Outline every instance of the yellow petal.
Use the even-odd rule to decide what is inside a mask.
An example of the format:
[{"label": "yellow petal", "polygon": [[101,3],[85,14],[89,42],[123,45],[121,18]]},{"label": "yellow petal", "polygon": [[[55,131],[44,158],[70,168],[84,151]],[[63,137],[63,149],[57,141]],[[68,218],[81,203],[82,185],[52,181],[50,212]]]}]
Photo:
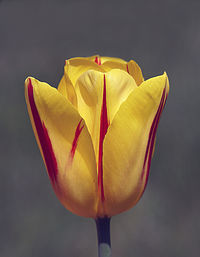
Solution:
[{"label": "yellow petal", "polygon": [[101,65],[105,63],[105,62],[109,62],[122,63],[126,64],[127,62],[124,60],[120,58],[112,57],[108,57],[104,56],[94,55],[94,56],[83,58],[89,60],[93,62],[99,63],[99,65]]},{"label": "yellow petal", "polygon": [[122,70],[114,69],[109,72],[106,73],[106,83],[107,107],[107,111],[110,125],[112,122],[114,117],[122,103],[125,101],[130,94],[137,86],[135,80],[126,72]]},{"label": "yellow petal", "polygon": [[77,80],[81,75],[82,74],[88,70],[91,69],[99,71],[104,71],[103,67],[100,66],[91,59],[93,58],[84,58],[78,57],[80,58],[74,58],[67,60],[66,61],[64,69],[64,74],[60,82],[58,87],[58,91],[64,95],[76,108],[77,106],[77,99],[76,94],[74,88]]},{"label": "yellow petal", "polygon": [[94,70],[103,72],[104,71],[101,65],[99,65],[96,63],[92,61],[88,60],[85,58],[74,58],[66,61],[65,69],[65,73],[69,78],[73,86],[75,86],[77,79],[85,72],[89,70]]},{"label": "yellow petal", "polygon": [[104,196],[102,178],[103,171],[102,166],[102,159],[103,141],[109,125],[111,123],[120,107],[121,104],[126,100],[129,95],[137,86],[133,78],[126,72],[119,70],[112,70],[107,73],[103,73],[96,71],[91,70],[84,73],[77,81],[75,89],[76,89],[78,106],[77,107],[79,112],[85,121],[93,141],[94,148],[96,157],[96,161],[98,169],[98,192],[99,198],[98,211],[98,215],[103,216],[104,214],[104,207],[102,203]]},{"label": "yellow petal", "polygon": [[107,61],[102,64],[102,65],[105,71],[109,71],[113,69],[119,69],[127,72],[127,63],[125,62],[117,62],[111,61]]},{"label": "yellow petal", "polygon": [[135,205],[141,196],[146,184],[151,160],[153,147],[155,138],[155,134],[160,116],[165,103],[169,88],[167,75],[166,74],[150,79],[144,82],[131,93],[127,99],[121,106],[109,128],[104,140],[103,157],[103,184],[105,200],[104,205],[105,211],[108,216],[112,216],[128,209]]},{"label": "yellow petal", "polygon": [[95,157],[91,139],[84,121],[67,99],[54,88],[33,78],[28,78],[25,83],[25,90],[26,100],[35,135],[41,151],[51,182],[56,194],[64,206],[72,212],[82,216],[91,217],[96,217],[97,207],[97,175]]},{"label": "yellow petal", "polygon": [[120,69],[126,71],[127,71],[127,62],[124,60],[119,58],[111,57],[102,57],[98,55],[94,56],[92,56],[85,59],[87,59],[93,62],[95,62],[99,65],[100,65],[102,69],[106,72],[107,72],[113,69]]},{"label": "yellow petal", "polygon": [[133,77],[136,82],[137,85],[139,86],[144,80],[142,73],[142,72],[139,66],[135,61],[132,60],[128,62],[127,65],[127,72]]},{"label": "yellow petal", "polygon": [[113,69],[118,69],[123,70],[129,73],[134,79],[137,85],[139,85],[144,81],[143,76],[140,68],[137,63],[133,61],[127,62],[119,58],[103,57],[97,55],[95,56],[78,58],[74,58],[67,60],[65,66],[64,71],[64,75],[61,80],[58,87],[58,91],[62,93],[76,108],[77,106],[77,100],[76,95],[74,89],[74,87],[78,78],[85,72],[89,70],[93,70],[103,72],[107,72]]},{"label": "yellow petal", "polygon": [[75,108],[77,105],[77,99],[75,91],[73,86],[67,74],[64,74],[58,86],[58,91],[70,101],[74,106]]},{"label": "yellow petal", "polygon": [[110,60],[107,61],[102,64],[104,65],[102,65],[105,71],[108,71],[112,69],[119,69],[123,70],[127,72],[133,77],[135,81],[138,86],[144,81],[143,77],[142,72],[139,66],[136,62],[132,60],[128,62],[128,63],[124,61],[125,62],[117,62]]},{"label": "yellow petal", "polygon": [[124,60],[120,58],[113,57],[109,57],[103,56],[101,58],[101,63],[103,64],[107,62],[117,63],[121,64],[119,63],[124,64],[128,63]]},{"label": "yellow petal", "polygon": [[100,121],[103,92],[103,73],[91,70],[84,73],[83,74],[77,81],[75,88],[77,96],[77,109],[81,116],[85,121],[93,142],[95,153],[97,157],[98,155],[98,151],[99,131]]},{"label": "yellow petal", "polygon": [[130,75],[125,72],[120,70],[114,69],[109,72],[105,73],[100,72],[92,70],[85,72],[77,81],[75,89],[76,90],[78,105],[77,107],[80,114],[85,121],[89,131],[92,138],[97,159],[98,157],[99,142],[100,128],[100,124],[102,112],[103,97],[104,89],[106,96],[106,109],[108,117],[108,123],[110,124],[112,121],[121,104],[126,100],[128,96],[137,86],[134,80]]}]

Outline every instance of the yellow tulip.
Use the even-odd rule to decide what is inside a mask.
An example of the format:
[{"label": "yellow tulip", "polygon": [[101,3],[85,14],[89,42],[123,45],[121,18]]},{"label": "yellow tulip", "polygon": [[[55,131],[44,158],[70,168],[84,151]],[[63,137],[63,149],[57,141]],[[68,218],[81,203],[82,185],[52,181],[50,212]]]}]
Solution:
[{"label": "yellow tulip", "polygon": [[61,203],[69,210],[77,215],[96,218],[101,217],[110,217],[129,209],[137,203],[144,191],[147,182],[154,146],[156,132],[159,120],[166,101],[169,89],[168,79],[166,73],[162,75],[144,81],[141,70],[134,61],[127,62],[121,59],[115,58],[94,56],[87,58],[73,58],[66,61],[63,77],[57,89],[28,76],[25,82],[25,93],[28,110],[35,136],[48,172],[49,177],[54,190]]}]

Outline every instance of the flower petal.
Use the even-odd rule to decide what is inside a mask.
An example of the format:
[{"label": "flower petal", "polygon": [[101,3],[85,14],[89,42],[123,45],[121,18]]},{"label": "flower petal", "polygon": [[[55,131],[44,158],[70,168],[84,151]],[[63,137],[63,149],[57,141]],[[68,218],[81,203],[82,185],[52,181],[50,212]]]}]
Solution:
[{"label": "flower petal", "polygon": [[148,80],[144,82],[131,93],[126,101],[121,106],[114,118],[112,123],[109,128],[104,140],[103,159],[103,168],[104,172],[103,177],[105,204],[106,215],[111,216],[126,210],[135,205],[141,196],[146,184],[151,160],[156,131],[159,119],[166,100],[169,88],[168,79],[166,74],[162,75]]},{"label": "flower petal", "polygon": [[120,58],[112,57],[102,56],[101,59],[101,63],[103,64],[107,62],[118,63],[124,64],[128,63],[124,60]]},{"label": "flower petal", "polygon": [[35,135],[41,151],[53,187],[58,197],[65,207],[71,211],[79,215],[89,217],[96,217],[97,207],[97,175],[95,157],[91,139],[84,121],[73,107],[62,94],[61,94],[54,88],[33,78],[28,78],[25,83],[25,93],[28,109]]},{"label": "flower petal", "polygon": [[103,73],[95,71],[90,70],[84,73],[83,73],[77,81],[75,88],[77,96],[77,109],[81,116],[85,121],[93,142],[96,158],[97,160],[98,152],[98,145],[99,139],[100,123],[101,109],[103,94]]},{"label": "flower petal", "polygon": [[133,77],[136,82],[137,85],[139,86],[144,80],[142,73],[142,72],[139,66],[135,61],[132,60],[128,62],[127,65],[127,72]]},{"label": "flower petal", "polygon": [[90,70],[84,73],[80,77],[77,81],[75,89],[76,90],[78,105],[78,111],[85,121],[93,141],[96,157],[98,156],[99,145],[100,125],[102,107],[103,99],[104,87],[106,92],[106,106],[108,118],[108,122],[110,125],[112,121],[121,104],[125,101],[128,96],[137,86],[134,80],[130,75],[125,72],[121,70],[114,69],[106,73]]},{"label": "flower petal", "polygon": [[134,79],[137,85],[139,86],[144,80],[142,73],[142,72],[139,66],[136,62],[132,60],[128,62],[128,63],[122,60],[124,62],[117,62],[110,60],[103,62],[103,65],[102,65],[105,71],[108,71],[112,69],[120,69],[125,71],[129,73]]},{"label": "flower petal", "polygon": [[106,73],[106,82],[107,102],[107,107],[108,115],[110,123],[111,124],[115,115],[119,109],[121,105],[127,98],[130,94],[137,86],[135,80],[126,72],[122,70],[116,69],[114,69]]},{"label": "flower petal", "polygon": [[76,95],[75,90],[69,78],[66,74],[64,74],[58,86],[58,91],[70,101],[75,108],[77,105],[77,99]]},{"label": "flower petal", "polygon": [[[105,62],[109,62],[122,63],[126,64],[127,62],[120,58],[113,57],[109,57],[105,56],[94,55],[94,56],[83,58],[89,60],[93,62],[99,63],[99,66],[101,63],[101,65],[105,63]],[[100,61],[97,61],[98,60]]]},{"label": "flower petal", "polygon": [[104,209],[103,205],[104,200],[103,177],[103,168],[102,164],[103,148],[103,143],[107,130],[119,108],[122,103],[126,100],[129,95],[137,86],[134,80],[127,72],[116,69],[106,73],[91,70],[84,73],[77,81],[75,89],[76,89],[78,103],[77,107],[79,112],[85,121],[92,138],[95,152],[97,165],[98,169],[98,192],[99,198],[98,211],[98,215],[102,216],[104,213]]},{"label": "flower petal", "polygon": [[67,60],[66,61],[64,69],[64,74],[60,82],[58,87],[58,91],[62,93],[76,108],[77,106],[77,101],[76,94],[74,88],[77,80],[81,75],[83,73],[90,69],[91,69],[104,72],[104,69],[94,61],[93,62],[92,57],[90,58],[83,58],[78,57],[80,58],[74,58]]},{"label": "flower petal", "polygon": [[93,70],[99,71],[103,72],[104,71],[102,67],[95,62],[88,60],[85,58],[73,58],[66,61],[65,70],[65,74],[67,74],[68,75],[70,80],[73,85],[74,86],[75,86],[77,79],[85,72],[92,69]]}]

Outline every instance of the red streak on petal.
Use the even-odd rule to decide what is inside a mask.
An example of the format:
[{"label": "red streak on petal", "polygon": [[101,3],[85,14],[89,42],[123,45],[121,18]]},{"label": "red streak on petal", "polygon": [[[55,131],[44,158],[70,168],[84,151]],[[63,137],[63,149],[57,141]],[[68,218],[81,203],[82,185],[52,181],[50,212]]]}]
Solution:
[{"label": "red streak on petal", "polygon": [[96,56],[95,61],[98,65],[101,65],[101,58],[98,56]]},{"label": "red streak on petal", "polygon": [[57,180],[57,175],[58,171],[56,158],[53,150],[50,138],[48,134],[47,128],[45,126],[44,121],[42,124],[36,105],[34,99],[33,91],[33,87],[30,79],[29,78],[28,87],[28,95],[30,106],[32,112],[33,118],[38,136],[41,146],[48,173],[52,183],[54,184]]},{"label": "red streak on petal", "polygon": [[[151,162],[153,151],[154,144],[155,138],[156,133],[158,125],[162,111],[166,101],[166,88],[164,88],[160,103],[156,114],[151,127],[148,140],[147,147],[145,155],[143,167],[143,171],[141,177],[142,181],[143,180],[145,173],[146,175],[144,188],[142,193],[144,192],[148,179]],[[146,170],[146,174],[145,172]]]},{"label": "red streak on petal", "polygon": [[[57,181],[57,177],[58,171],[56,158],[53,149],[52,144],[50,138],[48,134],[48,131],[43,121],[43,128],[44,134],[45,140],[44,138],[45,143],[42,148],[43,149],[43,153],[45,157],[45,161],[47,166],[48,173],[53,183]],[[40,142],[41,144],[41,139]]]},{"label": "red streak on petal", "polygon": [[128,63],[126,65],[127,71],[128,75],[129,73]]},{"label": "red streak on petal", "polygon": [[101,191],[101,200],[104,201],[105,199],[103,185],[103,166],[102,162],[103,158],[103,143],[105,135],[106,135],[109,124],[108,119],[107,112],[106,93],[106,83],[105,74],[104,76],[104,81],[103,96],[102,107],[101,111],[100,128],[99,146],[99,150],[98,169],[98,188],[100,193]]},{"label": "red streak on petal", "polygon": [[79,137],[81,133],[84,126],[84,125],[81,126],[82,119],[81,119],[77,126],[75,133],[74,139],[72,144],[71,153],[70,151],[71,155],[71,160],[73,160],[77,146]]}]

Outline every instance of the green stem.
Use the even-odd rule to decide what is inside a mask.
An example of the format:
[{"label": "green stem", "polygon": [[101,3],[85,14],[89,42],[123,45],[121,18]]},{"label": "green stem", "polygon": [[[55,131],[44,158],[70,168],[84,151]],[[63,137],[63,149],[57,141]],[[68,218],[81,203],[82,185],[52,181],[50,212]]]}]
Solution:
[{"label": "green stem", "polygon": [[94,221],[96,221],[97,234],[98,240],[98,256],[101,257],[111,257],[111,250],[110,233],[110,218],[106,217],[102,218],[98,218]]}]

